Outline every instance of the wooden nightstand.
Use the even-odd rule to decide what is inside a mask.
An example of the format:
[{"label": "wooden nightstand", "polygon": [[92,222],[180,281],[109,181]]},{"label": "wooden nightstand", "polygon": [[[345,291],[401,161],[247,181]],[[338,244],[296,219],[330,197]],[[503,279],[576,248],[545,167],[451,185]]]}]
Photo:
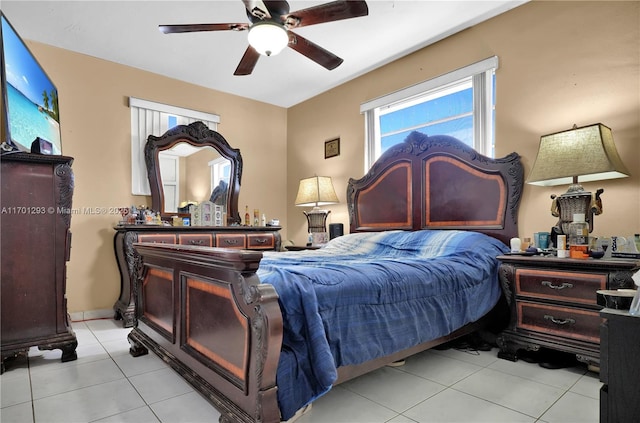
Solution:
[{"label": "wooden nightstand", "polygon": [[640,266],[640,261],[634,260],[559,259],[555,257],[529,256],[498,256],[501,262],[500,273],[501,285],[510,308],[510,320],[507,328],[496,338],[500,349],[498,357],[517,362],[519,349],[537,351],[543,347],[575,354],[577,359],[590,365],[599,366],[600,356],[600,326],[602,322],[599,312],[602,307],[597,304],[596,291],[600,289],[633,288],[631,276]]}]

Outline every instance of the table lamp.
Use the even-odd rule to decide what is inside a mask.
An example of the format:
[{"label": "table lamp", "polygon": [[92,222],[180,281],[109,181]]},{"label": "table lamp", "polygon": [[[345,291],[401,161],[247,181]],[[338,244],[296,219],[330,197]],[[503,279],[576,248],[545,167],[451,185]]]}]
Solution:
[{"label": "table lamp", "polygon": [[330,211],[324,210],[320,210],[319,206],[323,205],[334,204],[339,202],[330,177],[322,176],[316,176],[303,179],[299,182],[299,187],[295,202],[295,206],[313,206],[312,210],[308,212],[303,212],[307,218],[308,224],[308,232],[327,232],[326,225],[326,220]]},{"label": "table lamp", "polygon": [[559,233],[567,234],[574,214],[583,213],[589,225],[589,232],[593,231],[593,216],[602,213],[602,204],[600,196],[604,190],[599,188],[595,194],[585,191],[579,182],[587,182],[627,177],[629,173],[618,155],[610,128],[599,123],[578,128],[574,125],[573,129],[542,136],[537,156],[527,183],[542,186],[552,186],[570,184],[568,191],[560,196],[552,195],[551,214],[560,219],[557,225]]}]

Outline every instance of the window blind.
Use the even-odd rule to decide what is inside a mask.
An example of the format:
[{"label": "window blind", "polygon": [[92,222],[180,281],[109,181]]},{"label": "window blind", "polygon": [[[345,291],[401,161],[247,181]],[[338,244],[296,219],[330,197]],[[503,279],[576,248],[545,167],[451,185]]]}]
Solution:
[{"label": "window blind", "polygon": [[144,147],[149,135],[161,136],[170,128],[170,121],[176,125],[187,125],[196,121],[202,121],[210,130],[217,130],[217,124],[221,122],[219,115],[192,110],[170,105],[154,102],[133,97],[129,97],[129,105],[131,112],[131,154],[132,176],[132,195],[151,195],[144,155]]}]

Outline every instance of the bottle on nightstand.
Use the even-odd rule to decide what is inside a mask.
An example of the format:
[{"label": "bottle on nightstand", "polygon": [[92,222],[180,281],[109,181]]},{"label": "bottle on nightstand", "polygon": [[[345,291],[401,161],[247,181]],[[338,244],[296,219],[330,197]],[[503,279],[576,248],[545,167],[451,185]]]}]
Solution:
[{"label": "bottle on nightstand", "polygon": [[570,258],[585,259],[589,257],[588,249],[589,245],[589,240],[588,236],[589,232],[589,227],[585,220],[585,215],[581,213],[573,215],[573,221],[569,226],[569,242]]}]

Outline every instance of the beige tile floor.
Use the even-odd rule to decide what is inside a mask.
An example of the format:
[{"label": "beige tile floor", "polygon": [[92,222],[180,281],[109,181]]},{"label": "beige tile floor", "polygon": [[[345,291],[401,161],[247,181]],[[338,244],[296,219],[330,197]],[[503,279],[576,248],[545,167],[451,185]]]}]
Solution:
[{"label": "beige tile floor", "polygon": [[[442,351],[431,350],[409,358],[403,367],[384,368],[338,386],[314,403],[312,409],[299,419],[297,423],[456,422],[519,422],[578,423],[598,422],[600,383],[596,374],[581,366],[567,369],[549,370],[521,361],[514,363],[497,358],[497,350],[478,352],[451,349]],[[28,356],[14,362],[1,377],[0,421],[4,423],[89,422],[218,422],[219,412],[154,354],[135,358],[128,354],[127,329],[123,329],[120,322],[105,319],[72,323],[79,341],[77,361],[60,363],[60,350],[42,351],[32,348]]]}]

